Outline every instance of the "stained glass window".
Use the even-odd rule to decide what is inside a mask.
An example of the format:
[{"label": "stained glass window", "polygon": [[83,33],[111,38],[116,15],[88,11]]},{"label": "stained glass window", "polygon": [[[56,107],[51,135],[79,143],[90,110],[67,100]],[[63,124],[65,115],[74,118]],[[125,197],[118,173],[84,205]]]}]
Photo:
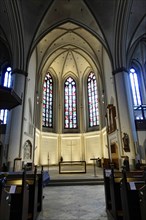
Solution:
[{"label": "stained glass window", "polygon": [[70,129],[78,128],[77,127],[77,99],[76,88],[76,84],[75,80],[71,77],[68,77],[65,82],[64,85],[64,124],[65,128]]},{"label": "stained glass window", "polygon": [[88,101],[89,117],[89,127],[93,127],[99,125],[99,115],[98,100],[97,83],[95,75],[93,72],[91,72],[88,77],[87,80],[87,85],[88,97]]},{"label": "stained glass window", "polygon": [[131,68],[130,71],[130,81],[132,90],[133,100],[134,106],[137,106],[142,104],[140,93],[139,85],[138,81],[138,77],[136,72],[134,68]]},{"label": "stained glass window", "polygon": [[48,73],[47,73],[44,80],[43,89],[43,101],[42,118],[42,123],[43,127],[45,127],[52,128],[53,126],[53,80],[52,76]]},{"label": "stained glass window", "polygon": [[[12,70],[11,67],[7,67],[6,70],[6,72],[4,74],[4,79],[2,84],[5,88],[6,87],[10,88],[11,86],[11,74]],[[0,123],[2,124],[6,124],[7,122],[7,120],[8,110],[6,110],[2,109],[1,111],[0,109]]]}]

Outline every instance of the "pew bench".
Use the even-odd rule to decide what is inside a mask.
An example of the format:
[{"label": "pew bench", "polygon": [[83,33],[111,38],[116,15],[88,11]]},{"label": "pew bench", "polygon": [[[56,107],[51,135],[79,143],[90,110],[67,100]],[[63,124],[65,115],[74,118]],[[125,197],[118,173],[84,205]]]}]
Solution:
[{"label": "pew bench", "polygon": [[[140,219],[138,214],[137,217],[137,219],[131,218],[128,219],[127,215],[128,211],[125,207],[128,202],[129,205],[130,198],[134,199],[131,195],[127,194],[126,188],[123,188],[122,184],[125,179],[123,181],[124,175],[123,177],[123,172],[118,171],[114,171],[114,169],[104,169],[104,170],[103,174],[104,178],[105,196],[106,208],[107,215],[109,220],[142,220]],[[129,184],[129,186],[132,186],[133,182],[134,182],[137,192],[135,193],[139,194],[142,187],[144,186],[145,182],[143,178],[143,173],[141,172],[133,171],[131,172],[126,172],[126,184]],[[132,191],[133,196],[135,196],[135,200],[137,200],[139,204],[139,197],[136,196]],[[144,197],[143,200],[144,202]]]},{"label": "pew bench", "polygon": [[144,186],[139,189],[139,196],[140,206],[141,216],[141,220],[145,220],[146,218],[146,183]]},{"label": "pew bench", "polygon": [[[10,220],[18,219],[23,220],[27,220],[28,218],[28,211],[29,195],[29,191],[28,186],[25,186],[23,191],[23,187],[22,185],[18,186],[19,185],[12,185],[12,186],[6,185],[7,191],[8,189],[11,196],[10,211]],[[11,188],[15,187],[14,186],[16,186],[15,190],[13,190],[13,193]]]},{"label": "pew bench", "polygon": [[[32,171],[30,171],[26,172],[26,181],[30,187],[30,189],[32,189],[34,182],[35,181],[36,181],[35,183],[37,186],[37,190],[36,188],[37,194],[37,199],[38,197],[37,201],[38,211],[39,213],[42,209],[43,192],[43,185],[44,187],[43,180],[43,167],[41,171],[36,170],[36,173]],[[21,178],[22,172],[11,172],[13,173],[9,173],[7,177],[8,180],[19,180]]]},{"label": "pew bench", "polygon": [[1,178],[0,181],[0,219],[3,220],[9,220],[10,218],[10,211],[11,197],[10,193],[6,190],[5,185],[5,178]]},{"label": "pew bench", "polygon": [[112,185],[111,180],[111,174],[115,179],[116,177],[118,181],[119,178],[122,178],[122,173],[119,171],[117,171],[113,173],[112,169],[107,168],[109,169],[104,168],[103,171],[104,182],[105,196],[106,207],[106,211],[110,219],[111,218],[111,219],[114,217],[111,217],[110,218],[111,212],[113,212],[112,202],[113,200],[111,190],[112,190],[111,183]]},{"label": "pew bench", "polygon": [[[123,177],[121,181],[121,198],[123,210],[123,220],[142,220],[142,214],[140,206],[140,191],[145,185],[145,180],[144,182],[143,178],[139,177],[134,178],[130,177],[130,178],[126,176],[126,173],[123,173]],[[146,216],[145,214],[145,218],[146,220]]]},{"label": "pew bench", "polygon": [[[28,207],[29,197],[28,195],[29,191],[28,186],[26,183],[26,175],[24,171],[23,174],[19,180],[14,180],[10,183],[7,179],[8,178],[4,178],[6,179],[5,183],[4,188],[9,194],[11,196],[11,200],[9,204],[9,209],[10,213],[9,214],[9,218],[7,219],[12,220],[18,219],[21,220],[27,220],[28,218]],[[0,212],[2,216],[1,220],[2,219],[3,219],[5,215],[3,211],[1,210]]]},{"label": "pew bench", "polygon": [[112,217],[112,219],[117,220],[122,220],[123,218],[123,212],[121,200],[121,193],[120,189],[121,179],[123,178],[119,177],[114,177],[112,174],[110,177],[110,185],[111,201],[111,209],[110,214]]},{"label": "pew bench", "polygon": [[[27,200],[28,208],[26,207],[23,209],[27,215],[27,220],[36,220],[39,213],[42,209],[43,191],[43,169],[41,172],[37,172],[37,168],[36,167],[34,172],[30,171],[26,173],[26,177],[25,182],[26,183],[28,187],[28,191],[26,192],[25,193],[25,197],[27,194],[28,198],[28,202]],[[7,188],[9,188],[9,191],[11,186],[16,186],[16,191],[12,196],[12,203],[13,211],[11,208],[11,213],[14,212],[14,208],[16,204],[17,207],[17,204],[21,199],[19,195],[21,191],[22,186],[24,185],[22,181],[22,172],[14,172],[12,173],[7,173]]]}]

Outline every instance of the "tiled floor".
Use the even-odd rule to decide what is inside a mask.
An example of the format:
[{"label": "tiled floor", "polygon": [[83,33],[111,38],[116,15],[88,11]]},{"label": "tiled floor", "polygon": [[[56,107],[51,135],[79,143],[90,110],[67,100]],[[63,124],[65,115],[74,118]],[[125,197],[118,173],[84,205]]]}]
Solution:
[{"label": "tiled floor", "polygon": [[43,210],[40,214],[38,218],[38,220],[107,220],[105,209],[104,190],[104,186],[100,185],[95,185],[93,186],[69,186],[49,187],[45,187],[44,190],[44,195],[45,197],[43,201]]},{"label": "tiled floor", "polygon": [[80,178],[78,179],[83,178],[83,179],[86,178],[90,178],[88,179],[95,178],[99,178],[103,177],[103,169],[96,166],[95,168],[91,163],[91,165],[87,165],[86,168],[86,173],[70,174],[59,174],[59,167],[57,166],[50,166],[49,168],[47,167],[44,169],[49,170],[50,178],[53,179],[72,179],[76,178],[74,179]]},{"label": "tiled floor", "polygon": [[[38,220],[107,220],[107,216],[105,210],[105,204],[104,185],[83,185],[81,186],[61,186],[45,187],[44,190],[43,211],[39,214]],[[90,178],[94,178],[93,168],[92,166],[89,166],[86,174],[80,174],[74,175],[76,174],[63,175],[58,173],[58,167],[53,167],[49,168],[50,177],[51,179],[60,178]],[[102,169],[97,167],[97,174],[98,174],[95,178],[102,177]]]}]

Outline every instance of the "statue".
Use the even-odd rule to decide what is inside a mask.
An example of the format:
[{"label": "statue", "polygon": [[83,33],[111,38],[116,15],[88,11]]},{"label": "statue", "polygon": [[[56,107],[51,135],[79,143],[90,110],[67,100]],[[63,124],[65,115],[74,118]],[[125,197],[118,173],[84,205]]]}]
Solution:
[{"label": "statue", "polygon": [[123,139],[124,151],[126,152],[130,152],[129,139],[129,137],[127,133],[123,133],[123,135],[124,135],[122,139]]}]

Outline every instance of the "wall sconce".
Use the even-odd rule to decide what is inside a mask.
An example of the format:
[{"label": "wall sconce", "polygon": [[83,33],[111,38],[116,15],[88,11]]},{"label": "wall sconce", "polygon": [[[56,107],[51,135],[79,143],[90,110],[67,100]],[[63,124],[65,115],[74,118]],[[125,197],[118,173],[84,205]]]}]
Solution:
[{"label": "wall sconce", "polygon": [[38,105],[39,103],[39,99],[38,90],[36,93],[36,101]]},{"label": "wall sconce", "polygon": [[104,97],[105,99],[104,94],[104,89],[102,92],[102,96],[101,97],[102,103],[104,103]]}]

